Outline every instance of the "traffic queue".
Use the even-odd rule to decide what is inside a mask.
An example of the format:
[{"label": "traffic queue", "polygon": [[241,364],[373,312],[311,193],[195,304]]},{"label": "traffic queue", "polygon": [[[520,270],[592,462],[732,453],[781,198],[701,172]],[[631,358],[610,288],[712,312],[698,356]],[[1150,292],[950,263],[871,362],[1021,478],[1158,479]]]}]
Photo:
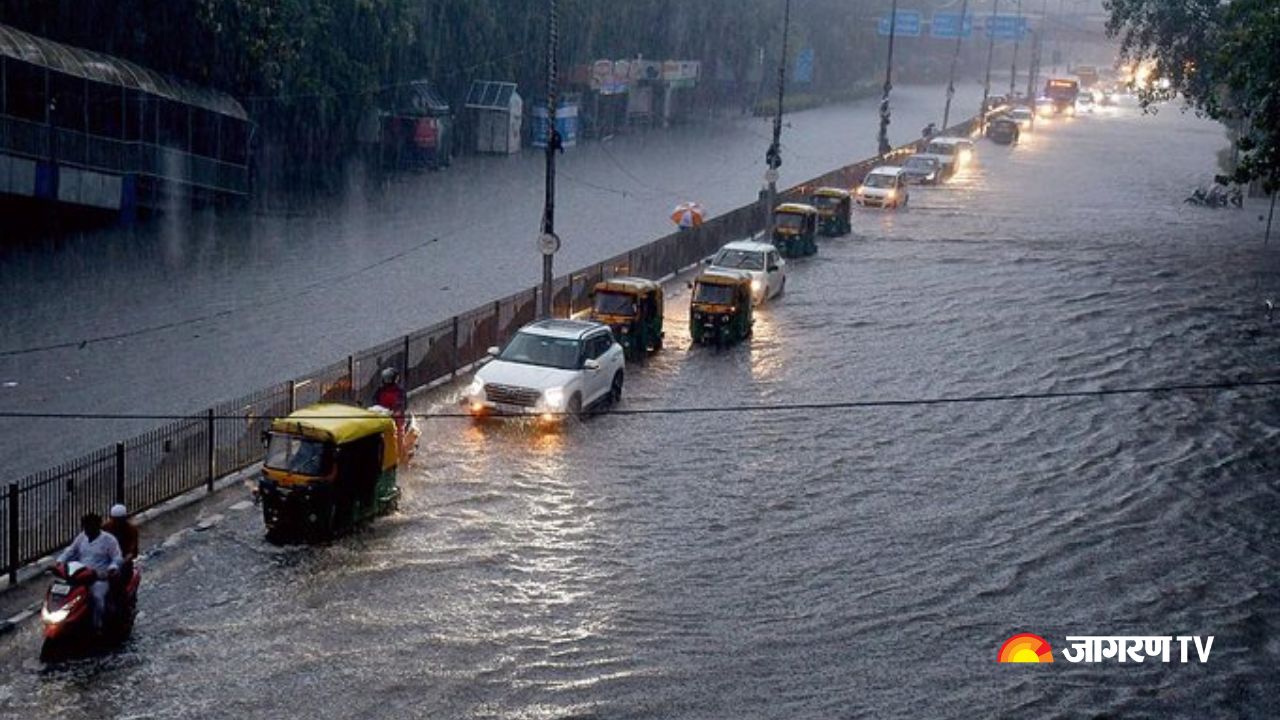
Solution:
[{"label": "traffic queue", "polygon": [[[328,402],[306,407],[274,421],[262,435],[264,460],[253,498],[261,505],[267,538],[276,542],[323,542],[396,509],[400,496],[397,475],[412,460],[421,434],[395,370],[387,367],[370,409]],[[522,327],[501,347],[494,347],[461,395],[460,404],[471,418],[527,418],[549,426],[621,401],[628,363],[641,363],[664,348],[665,293],[659,281],[635,277],[613,277],[593,286],[591,310],[583,318],[538,320]],[[802,202],[788,201],[773,208],[768,235],[723,245],[690,280],[689,331],[693,345],[729,346],[752,338],[755,309],[786,292],[788,260],[816,255],[819,236],[838,237],[852,233],[854,206],[894,211],[908,207],[911,186],[942,184],[971,163],[977,151],[972,137],[933,137],[901,164],[872,167],[854,188],[817,187]],[[106,602],[106,571],[72,559],[70,548],[57,565],[41,611],[44,628],[43,660],[52,661],[75,649],[126,640],[132,629],[139,575],[130,562],[112,602]],[[1075,106],[1064,102],[1073,88],[1050,80],[1051,101],[1042,107],[1014,106],[992,116],[985,133],[994,143],[1012,144],[1033,121],[1032,114],[1074,114]],[[97,536],[92,514],[86,516],[85,543],[91,545]],[[691,204],[676,209],[681,216],[701,209]]]}]

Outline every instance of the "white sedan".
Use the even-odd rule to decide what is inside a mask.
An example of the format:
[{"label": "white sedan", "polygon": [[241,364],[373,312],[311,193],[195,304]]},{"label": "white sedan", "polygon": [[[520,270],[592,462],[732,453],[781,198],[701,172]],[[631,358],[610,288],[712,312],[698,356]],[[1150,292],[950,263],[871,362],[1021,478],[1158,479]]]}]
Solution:
[{"label": "white sedan", "polygon": [[786,282],[786,264],[773,244],[751,241],[735,241],[727,244],[721,248],[711,261],[710,266],[714,268],[745,271],[751,276],[753,305],[759,305],[779,295],[784,291]]}]

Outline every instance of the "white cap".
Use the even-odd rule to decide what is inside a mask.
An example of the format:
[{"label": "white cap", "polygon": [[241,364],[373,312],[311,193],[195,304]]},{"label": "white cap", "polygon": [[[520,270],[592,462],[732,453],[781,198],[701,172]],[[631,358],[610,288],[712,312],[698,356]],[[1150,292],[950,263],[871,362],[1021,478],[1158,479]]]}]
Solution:
[{"label": "white cap", "polygon": [[113,518],[123,518],[127,517],[127,509],[125,505],[121,504],[115,504],[110,509],[109,516]]}]

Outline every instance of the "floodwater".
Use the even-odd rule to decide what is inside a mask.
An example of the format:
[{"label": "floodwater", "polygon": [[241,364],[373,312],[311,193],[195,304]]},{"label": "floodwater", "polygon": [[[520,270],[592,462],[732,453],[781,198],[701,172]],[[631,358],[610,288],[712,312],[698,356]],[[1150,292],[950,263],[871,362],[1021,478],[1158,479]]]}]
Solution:
[{"label": "floodwater", "polygon": [[[429,418],[423,452],[406,478],[402,512],[327,547],[280,549],[263,542],[260,518],[244,512],[162,554],[150,564],[136,637],[119,653],[42,672],[35,662],[39,630],[31,622],[1,641],[0,713],[15,717],[649,718],[1118,717],[1273,718],[1280,712],[1276,510],[1280,405],[1268,390],[814,411],[604,415],[558,433]],[[980,142],[978,163],[946,187],[915,190],[905,212],[856,211],[854,236],[823,241],[818,257],[792,262],[786,296],[759,312],[753,340],[724,351],[688,347],[684,292],[668,302],[667,348],[642,367],[630,367],[623,408],[642,409],[977,395],[1205,382],[1270,373],[1278,344],[1263,301],[1276,295],[1276,258],[1262,247],[1257,202],[1241,211],[1195,209],[1180,202],[1225,142],[1219,127],[1167,109],[1152,119],[1128,108],[1043,126],[1013,149]],[[1209,663],[1067,664],[1060,653],[1067,635],[1213,635]],[[1053,665],[998,665],[996,651],[1015,632],[1037,632],[1056,647]],[[440,400],[420,404],[420,413],[452,409]]]},{"label": "floodwater", "polygon": [[[365,182],[353,171],[350,190],[334,199],[292,212],[226,217],[163,218],[132,233],[110,230],[56,242],[0,248],[0,410],[66,413],[188,414],[278,383],[541,282],[541,261],[535,246],[543,206],[544,160],[536,151],[515,157],[463,157],[445,172],[402,175],[386,185]],[[673,231],[670,210],[682,200],[699,200],[713,216],[752,202],[761,188],[771,120],[729,117],[582,144],[560,158],[556,225],[564,245],[556,260],[557,275],[606,259]],[[876,99],[791,115],[783,132],[783,188],[875,154],[878,121]],[[6,471],[14,479],[150,429],[156,421],[102,423],[0,420]],[[895,89],[892,139],[900,143],[913,139],[924,125],[941,117],[944,91],[933,87]],[[957,91],[952,117],[977,109],[982,88],[968,84]],[[6,357],[5,351],[71,342],[69,349]],[[79,347],[80,340],[156,328],[161,330]]]}]

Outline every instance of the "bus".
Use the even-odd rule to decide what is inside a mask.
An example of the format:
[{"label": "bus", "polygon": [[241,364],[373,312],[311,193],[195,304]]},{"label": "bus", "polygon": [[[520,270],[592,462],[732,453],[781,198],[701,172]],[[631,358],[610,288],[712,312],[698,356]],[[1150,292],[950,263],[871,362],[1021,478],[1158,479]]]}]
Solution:
[{"label": "bus", "polygon": [[1056,113],[1073,112],[1079,91],[1079,84],[1076,80],[1059,78],[1051,78],[1046,81],[1043,94],[1052,102]]}]

